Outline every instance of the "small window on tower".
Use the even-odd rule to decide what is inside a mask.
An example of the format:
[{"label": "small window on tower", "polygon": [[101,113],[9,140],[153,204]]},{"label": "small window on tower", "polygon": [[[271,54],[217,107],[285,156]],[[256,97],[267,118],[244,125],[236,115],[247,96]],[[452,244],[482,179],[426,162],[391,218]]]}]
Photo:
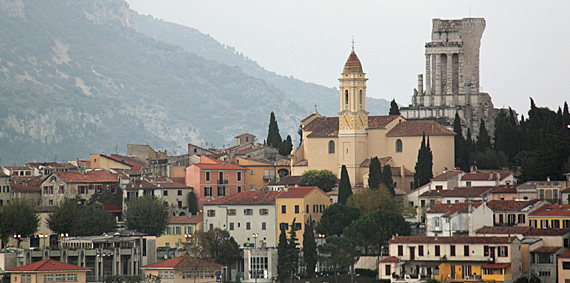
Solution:
[{"label": "small window on tower", "polygon": [[345,105],[348,106],[349,102],[349,91],[347,90],[345,90]]},{"label": "small window on tower", "polygon": [[401,139],[397,139],[396,142],[396,152],[402,152],[403,150],[403,144]]},{"label": "small window on tower", "polygon": [[334,154],[335,152],[335,145],[334,141],[330,140],[332,141],[329,141],[329,154]]},{"label": "small window on tower", "polygon": [[359,102],[360,108],[362,108],[363,102],[363,92],[361,89],[359,92]]}]

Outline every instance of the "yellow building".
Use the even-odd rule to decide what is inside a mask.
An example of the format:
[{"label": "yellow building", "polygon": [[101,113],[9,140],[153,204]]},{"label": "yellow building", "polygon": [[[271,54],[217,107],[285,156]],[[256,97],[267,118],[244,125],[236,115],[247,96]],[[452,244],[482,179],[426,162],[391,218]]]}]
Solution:
[{"label": "yellow building", "polygon": [[187,256],[181,256],[141,267],[144,271],[145,278],[150,275],[160,277],[160,283],[167,283],[192,282],[201,283],[209,283],[222,282],[222,270],[226,266],[212,262]]},{"label": "yellow building", "polygon": [[441,282],[458,281],[480,282],[489,281],[501,282],[510,281],[519,277],[521,273],[521,261],[520,240],[515,237],[436,237],[414,236],[399,237],[395,236],[389,242],[390,257],[379,262],[379,273],[380,279],[386,279],[409,276],[414,277],[420,275],[433,278]]},{"label": "yellow building", "polygon": [[366,107],[366,78],[359,59],[353,49],[345,65],[340,80],[339,112],[338,117],[325,117],[315,112],[301,121],[303,133],[302,144],[292,153],[291,168],[291,175],[301,175],[304,171],[315,169],[319,170],[326,169],[337,172],[339,177],[342,165],[346,165],[352,185],[364,183],[365,176],[368,172],[368,165],[370,158],[377,157],[385,161],[384,163],[402,172],[399,178],[393,178],[400,189],[409,190],[413,180],[405,172],[414,170],[423,134],[429,137],[429,141],[433,156],[433,176],[439,175],[447,168],[454,168],[454,133],[450,130],[433,121],[408,121],[399,115],[383,116],[369,116]]},{"label": "yellow building", "polygon": [[6,270],[10,274],[11,280],[10,282],[22,283],[31,282],[39,283],[50,282],[86,282],[86,273],[91,269],[71,264],[66,263],[51,259],[46,259],[26,265]]},{"label": "yellow building", "polygon": [[563,205],[559,205],[549,204],[543,206],[535,211],[529,214],[529,223],[531,227],[543,229],[553,228],[554,229],[570,229],[570,204]]},{"label": "yellow building", "polygon": [[91,161],[90,165],[92,169],[101,168],[99,169],[112,170],[131,170],[133,166],[130,165],[124,162],[119,161],[102,154],[91,154],[90,157],[91,157]]},{"label": "yellow building", "polygon": [[185,235],[192,234],[197,230],[201,231],[203,229],[202,225],[203,221],[203,215],[196,215],[191,217],[187,216],[175,216],[171,217],[169,224],[164,234],[157,238],[157,247],[179,247],[187,240]]},{"label": "yellow building", "polygon": [[281,176],[285,176],[289,175],[290,165],[289,160],[283,160],[275,162],[263,162],[263,161],[247,159],[242,157],[234,157],[233,162],[248,169],[245,174],[245,178],[246,190],[261,190],[268,182],[277,178]]},{"label": "yellow building", "polygon": [[329,196],[317,187],[295,187],[286,189],[276,197],[277,221],[278,225],[277,230],[277,235],[279,235],[281,229],[290,230],[290,226],[295,218],[296,236],[301,247],[303,242],[303,234],[307,220],[311,218],[315,225],[320,219],[324,210],[330,205],[330,200]]}]

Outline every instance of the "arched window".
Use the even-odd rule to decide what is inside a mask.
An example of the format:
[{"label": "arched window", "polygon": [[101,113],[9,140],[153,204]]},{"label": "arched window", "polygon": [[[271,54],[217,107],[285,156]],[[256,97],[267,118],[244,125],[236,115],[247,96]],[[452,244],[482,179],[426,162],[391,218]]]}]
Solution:
[{"label": "arched window", "polygon": [[334,154],[335,152],[335,145],[334,141],[330,140],[328,146],[329,144],[329,154]]},{"label": "arched window", "polygon": [[361,89],[359,92],[359,104],[361,108],[363,104],[363,92]]},{"label": "arched window", "polygon": [[349,101],[349,91],[347,90],[345,90],[345,105],[347,105],[348,107]]},{"label": "arched window", "polygon": [[403,144],[401,139],[397,139],[396,142],[396,152],[402,152],[403,150]]}]

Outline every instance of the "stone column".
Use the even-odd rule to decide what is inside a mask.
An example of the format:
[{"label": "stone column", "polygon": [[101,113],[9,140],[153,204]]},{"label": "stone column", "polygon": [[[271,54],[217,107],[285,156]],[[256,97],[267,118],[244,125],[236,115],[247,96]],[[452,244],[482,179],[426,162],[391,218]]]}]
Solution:
[{"label": "stone column", "polygon": [[431,86],[432,82],[431,75],[431,59],[430,54],[426,54],[425,57],[426,55],[426,85],[425,87],[426,91],[426,95],[431,95]]},{"label": "stone column", "polygon": [[447,55],[446,53],[447,59],[447,81],[446,86],[447,90],[447,94],[451,95],[452,94],[452,86],[453,76],[452,78],[453,70],[453,55],[452,53],[448,53]]},{"label": "stone column", "polygon": [[435,73],[435,89],[434,94],[437,95],[441,95],[441,75],[442,77],[441,70],[441,54],[435,54]]},{"label": "stone column", "polygon": [[424,75],[420,74],[418,76],[418,93],[419,95],[423,95],[423,76]]},{"label": "stone column", "polygon": [[464,76],[464,55],[461,51],[458,56],[459,56],[459,69],[458,67],[459,93],[461,94],[465,94],[465,88],[464,90],[465,85]]}]

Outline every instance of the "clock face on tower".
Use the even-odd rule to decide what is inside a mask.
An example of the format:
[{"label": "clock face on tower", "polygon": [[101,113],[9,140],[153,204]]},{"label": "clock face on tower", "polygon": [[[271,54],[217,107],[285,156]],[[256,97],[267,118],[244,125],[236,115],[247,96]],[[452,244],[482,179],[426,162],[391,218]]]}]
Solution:
[{"label": "clock face on tower", "polygon": [[342,115],[340,118],[340,124],[341,128],[346,130],[351,128],[353,123],[353,119],[351,115],[347,113],[347,114]]},{"label": "clock face on tower", "polygon": [[357,118],[356,119],[356,124],[359,129],[364,129],[366,126],[366,116],[362,114],[358,114]]}]

